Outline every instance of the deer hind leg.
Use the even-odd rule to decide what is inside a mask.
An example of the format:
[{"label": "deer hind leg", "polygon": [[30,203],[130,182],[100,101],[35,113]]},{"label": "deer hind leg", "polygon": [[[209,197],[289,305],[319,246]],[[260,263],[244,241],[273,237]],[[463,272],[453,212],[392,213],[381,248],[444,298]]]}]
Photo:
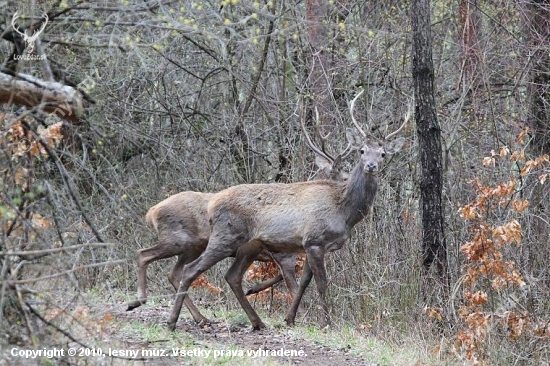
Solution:
[{"label": "deer hind leg", "polygon": [[[178,255],[178,260],[176,264],[171,272],[168,276],[169,283],[171,283],[175,290],[177,290],[181,279],[183,268],[185,265],[193,261],[199,257],[203,250],[195,250],[197,251],[187,252],[185,255],[183,254]],[[184,304],[190,312],[195,322],[201,325],[211,323],[206,317],[202,315],[189,296],[186,296],[184,300]]]},{"label": "deer hind leg", "polygon": [[149,248],[143,249],[137,251],[138,279],[138,284],[137,299],[128,303],[127,306],[127,311],[132,310],[146,303],[147,299],[147,266],[151,263],[161,259],[168,258],[182,253],[182,247],[178,245],[167,245],[159,241],[157,245]]},{"label": "deer hind leg", "polygon": [[247,296],[251,295],[256,294],[275,285],[283,280],[283,276],[280,274],[272,278],[266,280],[262,282],[249,287],[245,295]]},{"label": "deer hind leg", "polygon": [[240,247],[233,263],[226,273],[225,278],[238,300],[241,306],[251,321],[253,329],[258,330],[266,327],[250,304],[245,295],[242,286],[242,279],[245,272],[256,257],[262,250],[261,244],[257,242],[250,242],[245,245]]},{"label": "deer hind leg", "polygon": [[220,242],[220,241],[212,237],[206,249],[197,259],[183,267],[181,278],[167,326],[169,330],[173,331],[175,328],[184,301],[187,296],[187,291],[194,280],[201,274],[223,259],[232,255],[236,251],[233,247]]},{"label": "deer hind leg", "polygon": [[300,306],[303,295],[311,280],[313,276],[313,272],[311,270],[307,256],[305,261],[298,291],[294,297],[293,302],[288,312],[285,320],[288,326],[293,326],[295,323],[296,314]]}]

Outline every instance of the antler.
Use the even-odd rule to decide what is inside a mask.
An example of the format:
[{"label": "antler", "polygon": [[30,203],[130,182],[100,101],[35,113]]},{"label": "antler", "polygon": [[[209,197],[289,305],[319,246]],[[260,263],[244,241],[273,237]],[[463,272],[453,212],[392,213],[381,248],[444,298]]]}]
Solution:
[{"label": "antler", "polygon": [[33,35],[29,37],[29,41],[35,41],[38,37],[40,33],[44,30],[48,22],[49,18],[47,14],[45,13],[43,14],[44,20],[41,24],[41,26],[39,30],[35,30],[33,31]]},{"label": "antler", "polygon": [[[324,158],[332,164],[334,163],[335,159],[314,144],[311,138],[306,129],[304,119],[305,121],[305,117],[303,117],[306,113],[302,113],[302,117],[300,119],[300,122],[302,130],[306,139],[306,143],[310,148],[312,150],[317,154]],[[318,112],[316,108],[316,118],[318,118]]]},{"label": "antler", "polygon": [[389,134],[385,137],[385,140],[389,140],[392,137],[398,134],[404,127],[411,118],[413,106],[413,101],[409,102],[407,112],[404,118],[404,122],[402,124],[398,129],[393,132]]},{"label": "antler", "polygon": [[351,102],[350,105],[350,112],[351,118],[353,123],[357,129],[362,135],[363,137],[367,137],[366,133],[361,129],[359,125],[354,116],[354,114],[353,112],[356,100],[359,98],[364,91],[364,89],[360,91]]},{"label": "antler", "polygon": [[16,11],[13,16],[11,24],[13,29],[19,34],[24,37],[26,36],[26,34],[20,31],[16,25],[15,22],[19,17],[18,12]]},{"label": "antler", "polygon": [[[351,143],[348,143],[345,149],[334,158],[327,152],[326,152],[324,148],[320,148],[317,146],[315,144],[308,133],[304,122],[305,118],[301,117],[300,120],[301,128],[306,139],[306,143],[312,151],[326,160],[331,164],[333,168],[336,168],[339,163],[344,160],[350,155],[353,150],[351,148]],[[316,121],[320,120],[319,119],[319,113],[316,107],[315,110]],[[322,140],[324,146],[324,142],[330,134],[324,137],[320,136]],[[306,115],[302,112],[302,116]]]}]

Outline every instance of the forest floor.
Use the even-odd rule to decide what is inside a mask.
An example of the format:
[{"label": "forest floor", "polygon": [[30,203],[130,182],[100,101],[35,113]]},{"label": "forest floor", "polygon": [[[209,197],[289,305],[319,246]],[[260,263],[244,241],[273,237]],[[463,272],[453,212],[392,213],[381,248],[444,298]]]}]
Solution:
[{"label": "forest floor", "polygon": [[[304,339],[299,332],[293,331],[289,328],[277,328],[268,326],[266,330],[252,331],[250,326],[243,321],[231,324],[225,320],[220,320],[203,327],[198,327],[185,313],[179,321],[175,332],[186,335],[187,342],[183,341],[181,348],[164,346],[174,342],[169,339],[157,340],[152,344],[136,338],[124,336],[121,345],[125,343],[129,347],[136,348],[166,349],[167,356],[163,358],[163,364],[181,363],[190,364],[237,364],[241,365],[261,363],[265,365],[377,365],[376,362],[369,361],[362,357],[357,350],[353,350],[351,345],[325,345],[319,340]],[[121,322],[155,325],[160,324],[164,325],[169,313],[169,309],[137,309],[131,312],[121,312],[115,315]],[[177,349],[185,352],[192,351],[192,355],[172,355]],[[157,363],[159,357],[155,357],[151,361]],[[114,337],[118,337],[115,332]]]},{"label": "forest floor", "polygon": [[[191,318],[187,310],[183,308],[175,332],[169,332],[165,326],[171,309],[168,301],[148,304],[129,312],[122,308],[113,309],[110,313],[113,317],[108,330],[109,338],[108,343],[119,349],[145,350],[140,354],[143,359],[136,364],[237,365],[336,365],[340,366],[355,365],[433,365],[449,364],[432,353],[436,345],[424,339],[401,335],[396,339],[381,340],[373,335],[369,330],[338,326],[327,329],[320,329],[307,313],[296,327],[286,327],[281,314],[260,314],[266,325],[266,329],[261,331],[252,331],[248,319],[240,309],[231,312],[201,308],[204,314],[213,322],[201,328]],[[143,357],[148,352],[158,352],[150,357]]]},{"label": "forest floor", "polygon": [[[405,335],[394,329],[389,336],[379,337],[372,330],[340,325],[327,329],[320,329],[310,314],[298,318],[299,323],[294,327],[287,327],[283,321],[283,315],[278,313],[271,314],[259,313],[267,328],[261,331],[252,331],[248,319],[241,310],[223,311],[220,307],[200,305],[201,312],[214,322],[202,327],[194,323],[186,309],[182,310],[175,332],[168,331],[166,325],[171,308],[169,300],[150,302],[132,311],[127,311],[123,301],[108,304],[96,294],[80,296],[63,309],[41,309],[42,316],[41,333],[56,347],[30,347],[31,341],[21,338],[19,343],[0,350],[0,365],[28,365],[29,359],[13,353],[13,349],[64,349],[64,357],[38,357],[33,364],[108,365],[264,365],[339,365],[433,365],[450,364],[448,358],[434,352],[438,347],[437,343],[426,339],[417,332],[413,335]],[[69,349],[77,354],[68,355]]]}]

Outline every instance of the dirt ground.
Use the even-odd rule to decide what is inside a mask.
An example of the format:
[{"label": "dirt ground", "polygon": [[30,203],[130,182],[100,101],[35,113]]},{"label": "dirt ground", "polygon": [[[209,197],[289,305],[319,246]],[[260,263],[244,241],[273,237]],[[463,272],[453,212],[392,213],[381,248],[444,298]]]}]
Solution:
[{"label": "dirt ground", "polygon": [[[184,347],[188,351],[204,352],[199,356],[172,356],[172,348],[168,349],[170,356],[162,358],[162,364],[202,364],[201,357],[205,357],[204,353],[211,351],[209,357],[214,357],[213,352],[233,352],[233,356],[225,356],[233,360],[241,358],[244,364],[295,365],[375,365],[353,354],[351,347],[337,349],[317,344],[294,336],[290,336],[282,329],[273,329],[258,331],[252,331],[248,323],[238,327],[228,325],[225,321],[220,319],[202,328],[196,325],[186,314],[181,317],[177,325],[176,332],[184,332],[192,337],[192,344]],[[169,312],[167,308],[154,309],[142,307],[130,312],[121,310],[113,313],[119,324],[132,321],[146,324],[156,324],[164,326]],[[116,332],[111,335],[121,346],[132,348],[138,348],[164,349],[162,341],[151,344],[143,344]],[[158,364],[160,360],[157,356],[143,361],[146,364]],[[213,359],[209,362],[218,363]],[[294,354],[288,353],[294,350]],[[250,354],[246,352],[255,352]]]}]

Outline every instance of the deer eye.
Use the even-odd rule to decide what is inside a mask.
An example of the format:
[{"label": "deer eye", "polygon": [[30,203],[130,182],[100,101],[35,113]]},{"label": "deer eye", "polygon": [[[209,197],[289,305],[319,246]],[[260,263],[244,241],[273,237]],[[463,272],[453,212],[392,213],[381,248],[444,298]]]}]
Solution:
[{"label": "deer eye", "polygon": [[360,154],[364,154],[365,150],[363,149],[361,149],[360,152]]},{"label": "deer eye", "polygon": [[381,157],[385,157],[386,155],[386,153],[384,152],[382,152]]}]

